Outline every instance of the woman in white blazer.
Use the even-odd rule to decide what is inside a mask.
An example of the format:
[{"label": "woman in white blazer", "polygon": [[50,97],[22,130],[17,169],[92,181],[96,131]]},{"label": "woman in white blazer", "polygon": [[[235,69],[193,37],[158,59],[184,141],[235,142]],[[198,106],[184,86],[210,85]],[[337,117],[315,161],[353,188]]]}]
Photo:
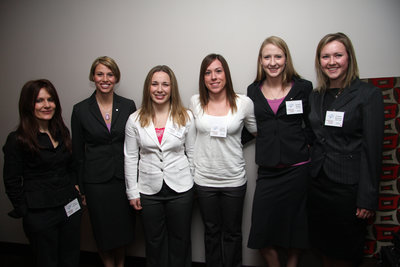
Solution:
[{"label": "woman in white blazer", "polygon": [[193,149],[196,136],[196,131],[191,112],[183,107],[179,94],[177,81],[173,72],[167,65],[153,67],[148,74],[144,83],[142,107],[130,116],[126,125],[125,142],[125,167],[126,191],[131,206],[135,209],[141,211],[146,242],[146,258],[148,267],[156,266],[158,267],[191,266],[191,245],[190,234],[193,194]]}]

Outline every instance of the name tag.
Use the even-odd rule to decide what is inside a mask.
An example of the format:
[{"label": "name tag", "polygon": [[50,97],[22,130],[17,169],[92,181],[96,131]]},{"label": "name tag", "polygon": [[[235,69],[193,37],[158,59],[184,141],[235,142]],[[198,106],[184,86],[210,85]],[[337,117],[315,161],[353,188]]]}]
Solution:
[{"label": "name tag", "polygon": [[287,115],[300,114],[302,114],[303,113],[302,100],[294,100],[290,101],[286,101],[286,111]]},{"label": "name tag", "polygon": [[346,113],[339,111],[327,111],[326,113],[325,124],[326,126],[341,127],[343,126],[344,114]]},{"label": "name tag", "polygon": [[69,217],[75,213],[79,210],[81,209],[80,205],[76,197],[75,199],[71,201],[71,202],[66,205],[65,206],[64,208],[66,212],[67,217]]},{"label": "name tag", "polygon": [[210,132],[210,136],[215,137],[221,137],[225,138],[227,135],[227,124],[225,115],[224,117],[209,116]]},{"label": "name tag", "polygon": [[185,127],[177,127],[175,124],[173,127],[169,128],[169,132],[173,135],[179,138],[181,138],[183,135],[185,131]]}]

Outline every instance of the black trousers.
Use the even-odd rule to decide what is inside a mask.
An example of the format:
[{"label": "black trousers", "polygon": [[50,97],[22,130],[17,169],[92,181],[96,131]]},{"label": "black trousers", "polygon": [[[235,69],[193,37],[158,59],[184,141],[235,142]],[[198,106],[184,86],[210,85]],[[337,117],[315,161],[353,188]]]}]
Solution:
[{"label": "black trousers", "polygon": [[178,193],[171,189],[164,183],[161,191],[154,195],[149,195],[141,194],[141,204],[143,208],[141,212],[146,242],[146,255],[147,267],[188,267],[192,265],[191,254],[191,224],[193,200],[193,189],[182,193]]},{"label": "black trousers", "polygon": [[53,226],[40,231],[32,231],[28,225],[24,224],[24,230],[34,252],[36,259],[36,267],[79,267],[80,249],[80,228],[82,211],[80,210],[63,221]]},{"label": "black trousers", "polygon": [[228,187],[220,188],[195,185],[200,210],[204,225],[205,232],[204,234],[206,267],[242,267],[242,217],[244,200],[247,184],[239,187]]}]

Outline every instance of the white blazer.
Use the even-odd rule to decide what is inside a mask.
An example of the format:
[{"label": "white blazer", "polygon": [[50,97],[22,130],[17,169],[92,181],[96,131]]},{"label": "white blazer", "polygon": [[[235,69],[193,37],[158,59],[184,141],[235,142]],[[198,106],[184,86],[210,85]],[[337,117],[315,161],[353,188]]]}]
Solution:
[{"label": "white blazer", "polygon": [[158,193],[161,189],[163,181],[172,189],[178,193],[187,191],[193,187],[193,176],[194,172],[193,157],[193,153],[196,136],[196,130],[192,114],[189,110],[188,112],[190,118],[184,127],[180,127],[172,122],[171,116],[168,118],[163,135],[161,144],[159,143],[153,122],[146,127],[141,127],[138,118],[138,110],[135,113],[131,114],[126,124],[125,130],[124,157],[126,192],[129,200],[133,199],[140,198],[140,193],[151,195]]}]

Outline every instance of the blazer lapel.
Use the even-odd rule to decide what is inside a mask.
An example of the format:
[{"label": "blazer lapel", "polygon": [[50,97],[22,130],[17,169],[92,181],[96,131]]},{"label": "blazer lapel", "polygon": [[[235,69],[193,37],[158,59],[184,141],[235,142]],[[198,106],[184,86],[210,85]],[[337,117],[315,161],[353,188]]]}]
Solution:
[{"label": "blazer lapel", "polygon": [[161,146],[158,140],[154,125],[152,121],[150,121],[150,124],[146,127],[144,129],[147,134],[154,143],[160,148],[161,148]]},{"label": "blazer lapel", "polygon": [[270,113],[274,114],[274,113],[271,108],[268,102],[268,101],[264,95],[260,87],[261,86],[257,86],[255,96],[256,101],[260,101],[263,109],[265,111],[268,113]]},{"label": "blazer lapel", "polygon": [[173,126],[173,122],[170,116],[169,114],[168,119],[166,123],[164,132],[163,137],[161,142],[161,146],[163,146],[166,141],[166,140],[169,136],[174,125]]},{"label": "blazer lapel", "polygon": [[354,98],[358,89],[358,86],[354,86],[357,84],[357,80],[355,80],[348,88],[344,88],[343,92],[337,96],[337,97],[329,109],[332,110],[337,110],[341,108]]},{"label": "blazer lapel", "polygon": [[95,119],[99,121],[105,128],[106,126],[106,125],[101,114],[101,112],[96,100],[95,95],[95,93],[94,92],[90,98],[89,105],[89,109]]},{"label": "blazer lapel", "polygon": [[116,124],[117,121],[120,113],[121,113],[121,109],[120,100],[119,96],[114,93],[113,99],[112,116],[112,120],[111,127]]}]

